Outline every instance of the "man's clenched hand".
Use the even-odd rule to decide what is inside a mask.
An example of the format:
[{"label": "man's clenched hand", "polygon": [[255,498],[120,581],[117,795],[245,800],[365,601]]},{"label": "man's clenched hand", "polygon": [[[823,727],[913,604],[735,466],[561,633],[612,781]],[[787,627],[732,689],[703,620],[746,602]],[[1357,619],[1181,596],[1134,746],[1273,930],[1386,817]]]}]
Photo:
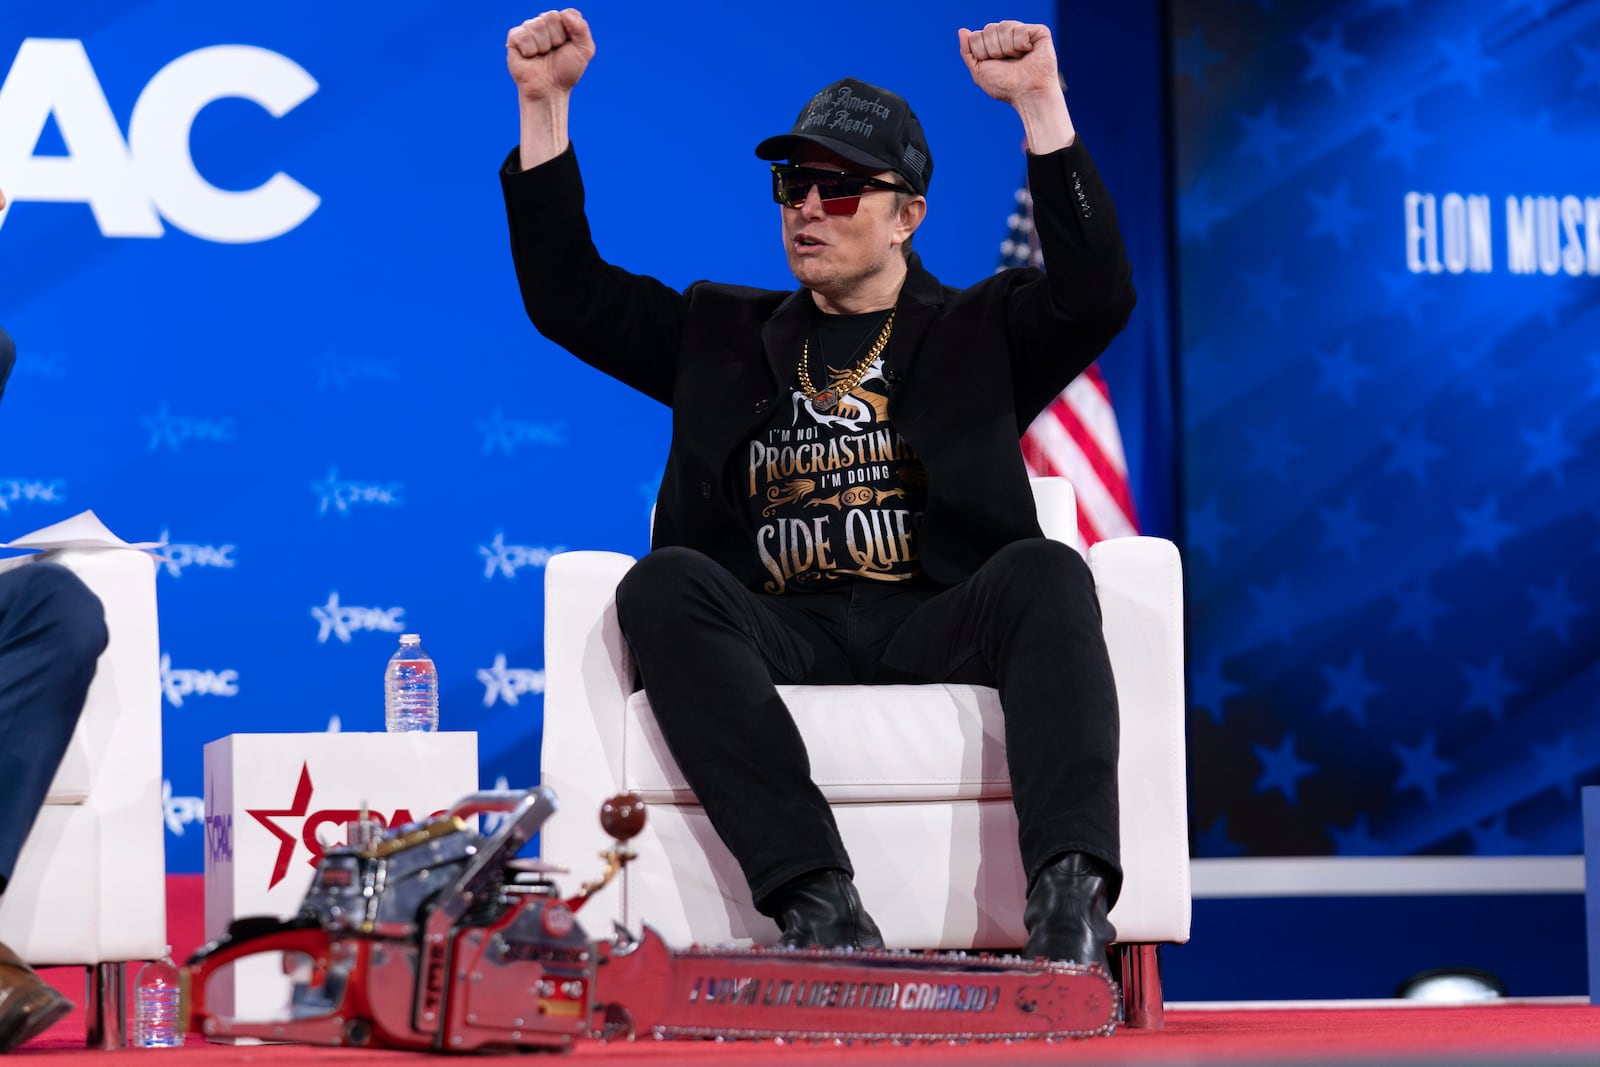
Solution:
[{"label": "man's clenched hand", "polygon": [[561,11],[548,11],[510,30],[507,39],[507,65],[523,99],[536,100],[568,94],[577,83],[595,53],[595,46],[588,24],[576,9],[569,8]]},{"label": "man's clenched hand", "polygon": [[1036,93],[1059,93],[1059,79],[1056,56],[1049,29],[1044,25],[1022,23],[1014,20],[989,24],[979,31],[959,30],[960,50],[976,84],[992,97],[1017,106]]},{"label": "man's clenched hand", "polygon": [[1077,137],[1067,108],[1050,30],[1042,25],[1007,21],[989,24],[979,31],[958,30],[961,54],[976,84],[992,97],[1012,105],[1023,122],[1028,150],[1041,155],[1072,145]]}]

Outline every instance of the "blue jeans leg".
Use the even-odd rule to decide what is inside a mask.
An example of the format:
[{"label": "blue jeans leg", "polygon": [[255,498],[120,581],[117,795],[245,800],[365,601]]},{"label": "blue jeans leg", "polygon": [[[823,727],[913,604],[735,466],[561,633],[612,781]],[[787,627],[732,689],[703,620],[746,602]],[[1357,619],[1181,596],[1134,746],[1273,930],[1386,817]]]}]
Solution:
[{"label": "blue jeans leg", "polygon": [[0,574],[0,889],[11,877],[14,865],[77,724],[98,658],[108,644],[103,609],[97,597],[71,571],[52,563],[32,563]]}]

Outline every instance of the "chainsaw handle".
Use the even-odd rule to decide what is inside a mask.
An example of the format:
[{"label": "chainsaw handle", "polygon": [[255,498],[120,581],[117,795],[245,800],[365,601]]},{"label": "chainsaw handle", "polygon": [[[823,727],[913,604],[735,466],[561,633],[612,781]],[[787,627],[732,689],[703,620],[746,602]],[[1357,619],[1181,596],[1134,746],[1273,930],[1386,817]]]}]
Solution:
[{"label": "chainsaw handle", "polygon": [[229,1032],[235,1029],[233,1020],[219,1018],[210,1010],[207,983],[216,972],[246,956],[269,952],[298,952],[325,963],[329,959],[331,945],[328,933],[319,925],[299,919],[284,921],[261,919],[236,922],[229,933],[199,949],[180,971],[180,994],[178,1030],[211,1034],[214,1027]]},{"label": "chainsaw handle", "polygon": [[455,816],[465,819],[479,814],[513,812],[531,794],[543,795],[548,799],[550,807],[544,814],[545,819],[559,807],[552,790],[542,786],[532,790],[483,790],[470,794],[458,801],[445,813],[446,817]]},{"label": "chainsaw handle", "polygon": [[470,795],[453,805],[450,814],[462,816],[487,812],[503,812],[508,816],[490,837],[486,839],[451,887],[444,892],[444,898],[462,895],[492,872],[496,872],[526,844],[548,818],[558,810],[559,804],[553,790],[544,785],[534,789],[517,791],[481,791]]}]

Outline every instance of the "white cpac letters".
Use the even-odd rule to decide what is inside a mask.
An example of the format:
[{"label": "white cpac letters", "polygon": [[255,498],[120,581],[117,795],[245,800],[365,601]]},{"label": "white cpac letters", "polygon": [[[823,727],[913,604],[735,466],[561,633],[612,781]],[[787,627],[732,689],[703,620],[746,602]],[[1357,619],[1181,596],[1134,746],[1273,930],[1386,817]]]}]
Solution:
[{"label": "white cpac letters", "polygon": [[[135,174],[134,164],[82,46],[79,41],[25,39],[0,90],[0,168],[9,200],[88,202],[102,233],[109,236],[159,237],[163,232],[161,222]],[[65,157],[36,157],[31,154],[52,111],[68,151]]]},{"label": "white cpac letters", "polygon": [[[281,171],[255,189],[239,192],[218,189],[195,170],[189,147],[190,128],[203,107],[219,99],[235,97],[252,101],[276,118],[288,113],[316,92],[319,84],[298,64],[275,52],[251,46],[223,45],[200,49],[177,58],[155,74],[136,101],[125,144],[81,41],[30,38],[23,42],[0,90],[0,175],[10,201],[86,202],[106,237],[159,237],[164,233],[162,218],[193,236],[220,243],[262,242],[293,230],[317,209],[321,198]],[[33,151],[52,113],[67,150],[66,156],[34,156]]]}]

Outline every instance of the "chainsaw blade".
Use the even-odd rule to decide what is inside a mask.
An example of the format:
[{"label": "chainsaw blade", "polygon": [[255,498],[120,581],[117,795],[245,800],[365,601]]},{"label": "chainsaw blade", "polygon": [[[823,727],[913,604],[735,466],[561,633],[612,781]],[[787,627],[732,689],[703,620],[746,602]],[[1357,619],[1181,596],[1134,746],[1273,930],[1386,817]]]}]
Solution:
[{"label": "chainsaw blade", "polygon": [[[629,1026],[618,1027],[613,1013],[609,1030],[639,1036],[806,1040],[949,1040],[972,1041],[1084,1038],[1112,1033],[1119,1017],[1120,993],[1108,973],[1101,967],[1007,957],[872,950],[693,948],[668,952],[647,926],[644,939],[625,956],[613,956],[601,969],[601,1001],[623,1007]],[[653,998],[623,973],[631,969],[658,992]]]}]

